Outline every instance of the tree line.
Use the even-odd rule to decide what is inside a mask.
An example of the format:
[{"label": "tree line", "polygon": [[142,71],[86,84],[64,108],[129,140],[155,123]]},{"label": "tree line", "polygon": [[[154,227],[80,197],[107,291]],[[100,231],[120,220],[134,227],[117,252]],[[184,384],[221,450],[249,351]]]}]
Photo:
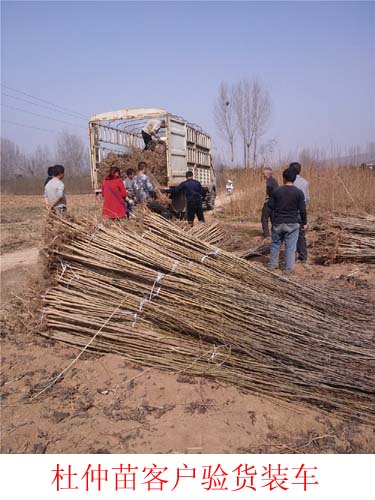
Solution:
[{"label": "tree line", "polygon": [[223,80],[220,84],[214,106],[214,116],[215,124],[220,134],[224,139],[229,147],[231,165],[234,161],[236,148],[236,141],[240,141],[243,158],[243,166],[256,168],[260,162],[265,163],[274,150],[276,143],[274,139],[263,143],[263,139],[270,123],[271,111],[271,102],[268,90],[257,79],[251,80],[244,79],[234,84],[229,84]]},{"label": "tree line", "polygon": [[82,139],[77,135],[66,132],[61,132],[57,138],[54,150],[52,150],[46,146],[38,146],[33,153],[25,154],[16,143],[6,138],[1,138],[1,176],[3,180],[12,179],[18,177],[45,177],[49,166],[56,164],[63,164],[70,176],[80,176],[89,174],[89,157],[87,147]]}]

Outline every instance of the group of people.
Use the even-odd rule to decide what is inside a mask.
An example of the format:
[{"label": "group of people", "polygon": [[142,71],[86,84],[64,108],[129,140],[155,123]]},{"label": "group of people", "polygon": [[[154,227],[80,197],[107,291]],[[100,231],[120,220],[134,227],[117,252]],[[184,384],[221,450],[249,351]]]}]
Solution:
[{"label": "group of people", "polygon": [[271,220],[272,228],[269,265],[270,269],[277,269],[279,265],[279,257],[282,244],[285,243],[285,271],[290,273],[294,271],[297,251],[297,258],[306,269],[311,268],[307,262],[307,246],[305,232],[307,228],[307,205],[309,201],[309,191],[308,182],[301,175],[301,164],[293,161],[283,172],[283,185],[279,187],[277,180],[273,177],[271,168],[265,168],[263,174],[266,181],[266,195],[261,218],[263,234],[265,238],[270,237],[269,226],[269,219]]},{"label": "group of people", "polygon": [[133,168],[128,168],[126,172],[126,176],[123,181],[119,167],[111,167],[109,174],[105,178],[102,183],[101,190],[102,196],[104,200],[103,204],[102,217],[110,219],[119,219],[127,217],[133,217],[134,205],[146,203],[151,200],[154,194],[154,188],[150,178],[146,173],[147,165],[144,161],[138,163],[138,170],[137,175]]},{"label": "group of people", "polygon": [[[117,219],[132,216],[134,204],[146,204],[153,198],[155,191],[150,178],[146,172],[147,166],[145,162],[138,163],[138,173],[136,176],[134,169],[130,168],[126,171],[127,176],[122,182],[120,169],[116,167],[112,167],[109,174],[104,180],[102,184],[102,195],[104,199],[102,216],[111,219]],[[189,170],[186,174],[186,180],[179,184],[178,186],[163,190],[163,193],[171,194],[173,196],[183,192],[186,199],[186,211],[188,223],[192,226],[196,216],[199,222],[204,223],[204,218],[202,202],[207,192],[202,186],[200,182],[194,179],[193,172]]]},{"label": "group of people", "polygon": [[[125,180],[122,179],[121,172],[118,167],[111,167],[109,173],[102,182],[101,189],[103,200],[102,218],[115,220],[133,217],[134,208],[135,204],[148,204],[155,196],[155,190],[150,178],[147,174],[147,164],[141,160],[138,164],[137,174],[133,168],[127,168]],[[195,180],[192,171],[187,171],[185,180],[177,186],[162,191],[173,196],[183,193],[186,199],[186,210],[188,223],[192,225],[196,216],[201,223],[205,222],[202,203],[207,193],[199,181]],[[65,190],[63,180],[65,171],[63,165],[57,165],[48,168],[48,177],[45,182],[45,189],[44,194],[46,207],[53,212],[63,214],[66,210],[66,203]]]}]

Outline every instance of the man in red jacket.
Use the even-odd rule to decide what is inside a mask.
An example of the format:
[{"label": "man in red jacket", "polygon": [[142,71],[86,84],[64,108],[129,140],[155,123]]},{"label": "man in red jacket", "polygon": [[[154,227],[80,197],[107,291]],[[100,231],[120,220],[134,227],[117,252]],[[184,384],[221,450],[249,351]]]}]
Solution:
[{"label": "man in red jacket", "polygon": [[115,219],[125,218],[127,214],[127,210],[125,200],[127,196],[127,192],[124,185],[119,168],[115,167],[111,167],[109,175],[102,181],[102,194],[104,201],[102,215],[104,218]]}]

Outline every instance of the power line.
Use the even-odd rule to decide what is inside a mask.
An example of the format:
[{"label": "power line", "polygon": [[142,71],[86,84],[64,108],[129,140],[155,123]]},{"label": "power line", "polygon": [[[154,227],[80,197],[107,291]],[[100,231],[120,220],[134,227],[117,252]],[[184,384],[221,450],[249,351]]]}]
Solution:
[{"label": "power line", "polygon": [[84,118],[79,118],[75,116],[70,113],[64,112],[52,107],[39,104],[23,98],[17,96],[13,96],[2,91],[2,95],[20,101],[24,102],[46,109],[50,111],[56,112],[68,115],[76,119],[84,120],[82,119]]},{"label": "power line", "polygon": [[4,123],[7,123],[22,127],[38,130],[46,132],[56,132],[56,130],[52,129],[43,129],[38,127],[32,126],[27,125],[18,123],[10,120],[5,120]]},{"label": "power line", "polygon": [[1,87],[2,86],[7,89],[23,95],[25,95],[39,101],[49,104],[53,106],[74,114],[83,119],[87,120],[86,116],[82,114],[64,107],[56,104],[52,102],[32,95],[23,91],[18,90],[14,88],[1,83]]},{"label": "power line", "polygon": [[5,104],[0,103],[2,107],[4,107],[18,111],[19,111],[30,114],[36,116],[49,119],[55,121],[70,125],[76,127],[77,127],[83,130],[85,128],[78,125],[62,120],[57,119],[49,116],[36,113],[20,108],[15,107]]}]

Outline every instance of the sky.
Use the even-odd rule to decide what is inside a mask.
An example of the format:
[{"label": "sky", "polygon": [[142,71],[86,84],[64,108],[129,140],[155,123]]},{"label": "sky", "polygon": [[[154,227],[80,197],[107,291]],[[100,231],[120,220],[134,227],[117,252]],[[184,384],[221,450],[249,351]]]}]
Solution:
[{"label": "sky", "polygon": [[[257,78],[269,89],[272,105],[270,125],[264,140],[276,139],[280,154],[296,153],[303,148],[330,148],[340,152],[357,145],[364,149],[367,143],[375,139],[375,2],[71,2],[13,2],[2,2],[2,96],[1,100],[2,126],[1,135],[17,143],[24,151],[32,151],[38,145],[54,146],[58,132],[65,130],[79,134],[87,142],[87,118],[96,113],[134,107],[160,107],[200,125],[213,136],[216,152],[225,150],[224,141],[216,129],[213,117],[213,104],[221,80],[233,83],[244,78]],[[73,111],[72,115],[58,113],[57,106]],[[55,106],[36,100],[32,97],[42,98]]]}]

